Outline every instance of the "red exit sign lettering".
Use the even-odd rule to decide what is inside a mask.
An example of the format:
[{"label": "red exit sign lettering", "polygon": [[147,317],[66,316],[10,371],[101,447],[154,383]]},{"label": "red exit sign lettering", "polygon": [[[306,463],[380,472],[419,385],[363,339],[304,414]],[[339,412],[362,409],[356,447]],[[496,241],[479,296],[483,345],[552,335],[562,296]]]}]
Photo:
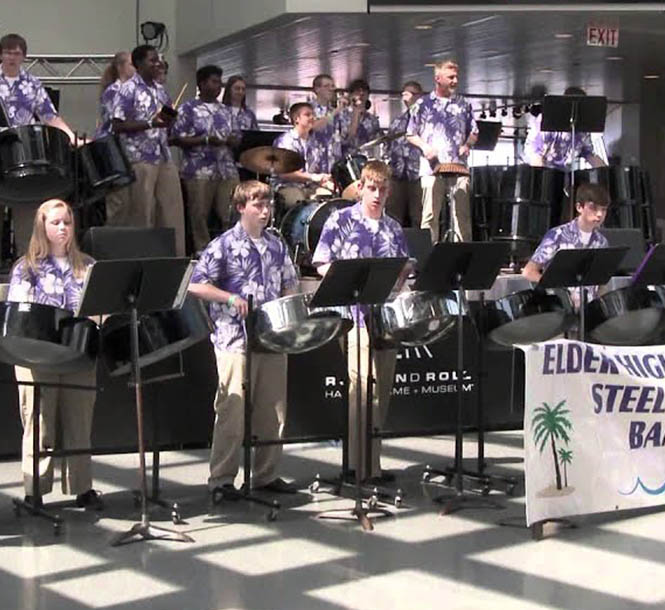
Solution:
[{"label": "red exit sign lettering", "polygon": [[598,25],[588,25],[587,30],[587,46],[608,47],[618,47],[619,41],[619,28],[615,27]]}]

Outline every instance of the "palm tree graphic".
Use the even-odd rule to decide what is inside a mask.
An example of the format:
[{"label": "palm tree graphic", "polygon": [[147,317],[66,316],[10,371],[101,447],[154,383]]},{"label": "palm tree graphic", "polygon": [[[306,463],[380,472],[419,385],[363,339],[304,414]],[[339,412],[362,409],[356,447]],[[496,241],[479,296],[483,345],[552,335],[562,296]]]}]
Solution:
[{"label": "palm tree graphic", "polygon": [[564,486],[568,488],[567,471],[567,465],[572,462],[573,450],[568,450],[564,448],[559,448],[558,452],[560,463],[563,464],[564,476]]},{"label": "palm tree graphic", "polygon": [[567,401],[563,400],[553,408],[543,401],[543,407],[539,407],[534,410],[534,416],[532,420],[532,425],[534,436],[534,442],[538,448],[541,454],[549,438],[550,440],[555,469],[556,481],[556,489],[562,490],[561,480],[561,476],[555,440],[561,440],[568,445],[570,438],[567,431],[572,430],[572,424],[566,416],[571,412],[563,407]]}]

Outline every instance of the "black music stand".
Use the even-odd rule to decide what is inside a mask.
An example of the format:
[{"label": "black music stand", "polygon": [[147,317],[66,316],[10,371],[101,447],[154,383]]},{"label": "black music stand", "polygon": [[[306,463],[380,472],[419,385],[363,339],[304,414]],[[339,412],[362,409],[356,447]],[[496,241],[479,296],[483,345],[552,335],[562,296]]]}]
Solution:
[{"label": "black music stand", "polygon": [[[455,441],[455,461],[454,468],[438,471],[428,467],[425,472],[443,474],[447,480],[455,479],[455,495],[437,497],[433,501],[445,504],[441,514],[448,514],[464,508],[486,508],[499,509],[504,507],[489,499],[465,494],[464,485],[464,477],[479,480],[488,491],[489,478],[482,473],[472,474],[463,470],[463,442],[464,438],[463,409],[464,342],[463,323],[464,290],[486,290],[492,287],[510,245],[498,242],[468,242],[466,243],[439,243],[435,245],[431,255],[414,286],[414,290],[423,290],[441,294],[456,289],[458,310],[457,316],[457,368],[456,375],[457,409]],[[480,419],[478,423],[480,432],[482,428]]]},{"label": "black music stand", "polygon": [[[353,306],[357,308],[357,315],[361,316],[360,306],[384,303],[388,298],[409,258],[365,258],[333,261],[310,303],[310,307]],[[390,511],[380,508],[374,502],[367,508],[363,507],[362,468],[362,368],[360,342],[361,338],[360,326],[356,321],[356,361],[358,365],[356,380],[356,436],[355,493],[355,506],[350,512],[346,509],[332,510],[317,516],[323,519],[358,520],[364,530],[373,530],[373,525],[369,512],[374,512],[381,516],[393,516]],[[367,432],[371,427],[373,404],[369,401],[366,407],[365,439],[372,438]],[[371,387],[373,383],[372,368],[371,334],[369,338],[370,347],[368,358],[368,395],[371,396]],[[372,442],[366,442],[366,463],[371,464]],[[345,486],[345,474],[343,471],[340,492]],[[348,443],[348,434],[344,443]]]},{"label": "black music stand", "polygon": [[[116,546],[137,540],[161,539],[188,542],[194,541],[186,534],[151,525],[147,505],[147,484],[143,427],[143,404],[141,374],[139,363],[138,314],[169,310],[182,306],[191,274],[190,260],[186,258],[156,258],[150,259],[110,260],[97,262],[89,268],[85,283],[85,293],[76,315],[85,316],[125,313],[130,313],[130,330],[132,370],[135,392],[139,457],[139,471],[141,487],[141,522],[135,524],[127,531],[114,536],[110,544]],[[87,289],[92,285],[95,290]]]},{"label": "black music stand", "polygon": [[580,296],[579,311],[579,341],[585,341],[585,316],[586,294],[585,286],[604,285],[609,281],[619,267],[629,247],[615,247],[613,248],[582,249],[558,250],[537,284],[537,288],[578,288]]},{"label": "black music stand", "polygon": [[662,285],[665,284],[665,244],[658,244],[650,249],[643,259],[633,275],[631,282],[632,286]]},{"label": "black music stand", "polygon": [[570,165],[570,214],[574,217],[575,185],[574,165],[575,159],[575,137],[577,132],[596,132],[600,133],[604,132],[606,114],[607,110],[607,98],[602,96],[570,95],[545,95],[543,105],[543,114],[540,131],[571,132],[571,145],[572,151]]}]

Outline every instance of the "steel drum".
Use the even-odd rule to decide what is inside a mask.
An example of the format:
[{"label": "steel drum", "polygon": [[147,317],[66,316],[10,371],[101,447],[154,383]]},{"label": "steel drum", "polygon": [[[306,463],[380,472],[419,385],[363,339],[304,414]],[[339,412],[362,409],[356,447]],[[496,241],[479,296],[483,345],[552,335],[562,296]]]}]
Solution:
[{"label": "steel drum", "polygon": [[111,134],[97,139],[84,145],[76,151],[81,170],[80,182],[82,199],[87,202],[102,198],[111,191],[128,185],[135,181],[135,174],[117,135]]},{"label": "steel drum", "polygon": [[67,197],[73,190],[72,171],[72,153],[68,135],[60,129],[44,125],[27,125],[1,130],[0,136],[0,200],[17,203],[42,201],[50,198]]},{"label": "steel drum", "polygon": [[[186,349],[207,338],[214,329],[203,302],[192,295],[188,295],[181,309],[152,313],[141,316],[139,323],[139,366],[144,367],[158,362]],[[130,335],[130,317],[126,313],[109,317],[102,326],[102,356],[111,376],[117,376],[129,373],[131,368]]]},{"label": "steel drum", "polygon": [[585,338],[588,342],[610,345],[647,345],[660,341],[665,321],[665,287],[657,286],[652,288],[628,286],[608,293],[589,302],[585,310]]},{"label": "steel drum", "polygon": [[649,204],[649,197],[647,193],[642,171],[639,167],[631,166],[611,166],[575,171],[575,181],[577,185],[588,183],[600,184],[605,187],[609,195],[610,205],[604,225],[609,228],[635,228],[644,229],[644,223],[645,219],[642,207]]},{"label": "steel drum", "polygon": [[47,305],[34,303],[0,302],[0,360],[7,363],[54,374],[66,374],[94,367],[98,349],[98,326],[89,318],[76,318],[71,311]]},{"label": "steel drum", "polygon": [[291,354],[303,353],[320,347],[344,333],[348,332],[353,325],[350,309],[345,307],[315,308],[309,307],[312,294],[297,294],[276,299],[260,305],[254,312],[254,339],[259,350]]},{"label": "steel drum", "polygon": [[318,243],[324,225],[329,216],[336,210],[342,209],[351,206],[354,202],[344,199],[332,199],[324,202],[317,200],[302,203],[288,210],[284,216],[280,225],[280,232],[293,251],[313,253]]},{"label": "steel drum", "polygon": [[[459,311],[456,294],[452,291],[444,295],[421,291],[400,292],[394,299],[372,309],[373,334],[377,347],[387,348],[414,347],[425,345],[438,340],[454,329]],[[466,314],[466,307],[461,313]]]},{"label": "steel drum", "polygon": [[492,301],[487,301],[485,305],[486,327],[490,339],[504,346],[511,346],[517,344],[528,344],[548,340],[566,331],[574,321],[574,309],[571,297],[567,291],[562,289],[526,289]]}]

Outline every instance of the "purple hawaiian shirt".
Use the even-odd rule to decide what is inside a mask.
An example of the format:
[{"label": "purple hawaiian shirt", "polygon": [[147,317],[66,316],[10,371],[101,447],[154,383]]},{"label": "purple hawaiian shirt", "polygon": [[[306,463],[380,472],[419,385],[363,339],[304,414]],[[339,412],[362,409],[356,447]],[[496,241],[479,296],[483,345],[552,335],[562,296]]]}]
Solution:
[{"label": "purple hawaiian shirt", "polygon": [[[609,243],[605,236],[599,230],[593,230],[587,245],[582,240],[582,235],[576,218],[568,223],[550,229],[545,235],[530,259],[530,261],[546,268],[559,250],[568,249],[583,249],[587,248],[591,249],[608,247]],[[587,292],[590,298],[595,297],[599,289],[596,286],[587,287]]]},{"label": "purple hawaiian shirt", "polygon": [[[393,178],[400,180],[416,181],[420,175],[420,164],[422,153],[419,148],[409,143],[404,136],[391,142],[389,146],[389,163],[393,173]],[[390,134],[405,132],[409,121],[410,113],[408,108],[404,113],[395,119],[390,125],[388,132]]]},{"label": "purple hawaiian shirt", "polygon": [[[162,106],[171,104],[170,98],[164,87],[155,82],[148,85],[139,74],[135,73],[133,77],[124,82],[121,86],[115,98],[113,105],[112,118],[124,121],[150,121],[155,117]],[[156,128],[132,133],[121,133],[121,138],[128,156],[132,163],[147,163],[155,165],[171,160],[167,130],[163,128]]]},{"label": "purple hawaiian shirt", "polygon": [[[471,134],[475,134],[478,130],[473,114],[471,105],[464,97],[456,95],[450,98],[440,97],[433,91],[428,96],[424,96],[417,100],[410,110],[410,117],[407,128],[407,135],[416,135],[438,151],[438,163],[458,163],[466,165],[466,158],[460,157],[459,148],[465,144]],[[420,176],[426,176],[434,173],[432,165],[425,156],[421,156],[420,165]]]},{"label": "purple hawaiian shirt", "polygon": [[380,127],[378,118],[373,113],[365,112],[359,122],[355,137],[351,138],[349,132],[352,121],[353,111],[351,108],[346,108],[336,115],[334,121],[334,130],[338,133],[341,140],[341,150],[342,156],[356,151],[362,145],[380,136]]},{"label": "purple hawaiian shirt", "polygon": [[51,120],[57,117],[57,112],[40,80],[21,69],[17,78],[11,86],[2,72],[0,66],[0,99],[6,111],[8,121],[11,127],[33,124],[36,122],[36,117],[43,122]]},{"label": "purple hawaiian shirt", "polygon": [[572,134],[568,132],[549,132],[541,131],[542,115],[538,115],[532,122],[524,146],[523,158],[527,163],[535,155],[542,157],[543,165],[550,168],[563,169],[568,169],[573,158],[582,157],[588,160],[594,153],[590,134],[585,132],[575,133],[575,146],[572,146]]},{"label": "purple hawaiian shirt", "polygon": [[[261,253],[239,221],[235,226],[210,242],[202,254],[195,268],[192,278],[192,283],[211,284],[220,289],[241,296],[246,299],[253,294],[253,305],[257,307],[264,303],[280,297],[287,291],[295,289],[298,285],[297,273],[283,241],[265,230],[262,236],[265,241],[266,250]],[[210,302],[210,313],[215,329],[211,335],[211,339],[216,349],[224,351],[241,352],[245,350],[245,334],[243,321],[235,307],[216,302]]]},{"label": "purple hawaiian shirt", "polygon": [[[11,272],[8,300],[14,302],[29,302],[43,304],[68,310],[75,311],[79,305],[85,277],[76,278],[68,261],[61,262],[49,255],[39,263],[37,273],[33,272],[22,257],[16,264]],[[91,265],[94,261],[90,257],[86,257],[86,263]]]},{"label": "purple hawaiian shirt", "polygon": [[255,113],[248,107],[237,109],[231,106],[227,106],[231,111],[235,120],[236,125],[238,130],[258,130],[259,128]]},{"label": "purple hawaiian shirt", "polygon": [[[313,131],[307,139],[302,139],[294,128],[277,136],[273,142],[273,146],[290,150],[296,152],[303,157],[305,162],[304,171],[308,173],[329,173],[328,160],[328,149]],[[295,184],[284,181],[281,184]]]},{"label": "purple hawaiian shirt", "polygon": [[99,114],[100,116],[98,126],[94,135],[94,140],[112,133],[112,116],[114,100],[122,84],[122,80],[118,79],[106,87],[102,94],[100,99]]},{"label": "purple hawaiian shirt", "polygon": [[[217,102],[209,103],[194,99],[186,102],[178,108],[178,118],[173,128],[173,133],[180,137],[216,136],[225,140],[232,136],[240,137],[240,132],[236,127],[230,108]],[[219,146],[203,146],[183,148],[182,158],[181,175],[183,179],[238,179],[238,173],[231,148],[227,145]]]},{"label": "purple hawaiian shirt", "polygon": [[[326,147],[328,157],[327,166],[331,171],[335,162],[341,159],[342,155],[341,146],[341,140],[339,132],[335,129],[334,118],[329,118],[325,127],[314,132],[313,135]],[[316,99],[310,102],[313,108],[315,120],[325,116],[329,116],[334,109],[327,105],[320,104]]]},{"label": "purple hawaiian shirt", "polygon": [[[362,205],[359,201],[353,206],[334,211],[324,224],[319,241],[312,259],[312,264],[316,266],[330,263],[336,260],[381,257],[409,257],[408,248],[402,228],[396,220],[384,213],[380,219],[371,219],[364,216],[362,212]],[[358,321],[358,316],[354,312],[354,318]]]}]

